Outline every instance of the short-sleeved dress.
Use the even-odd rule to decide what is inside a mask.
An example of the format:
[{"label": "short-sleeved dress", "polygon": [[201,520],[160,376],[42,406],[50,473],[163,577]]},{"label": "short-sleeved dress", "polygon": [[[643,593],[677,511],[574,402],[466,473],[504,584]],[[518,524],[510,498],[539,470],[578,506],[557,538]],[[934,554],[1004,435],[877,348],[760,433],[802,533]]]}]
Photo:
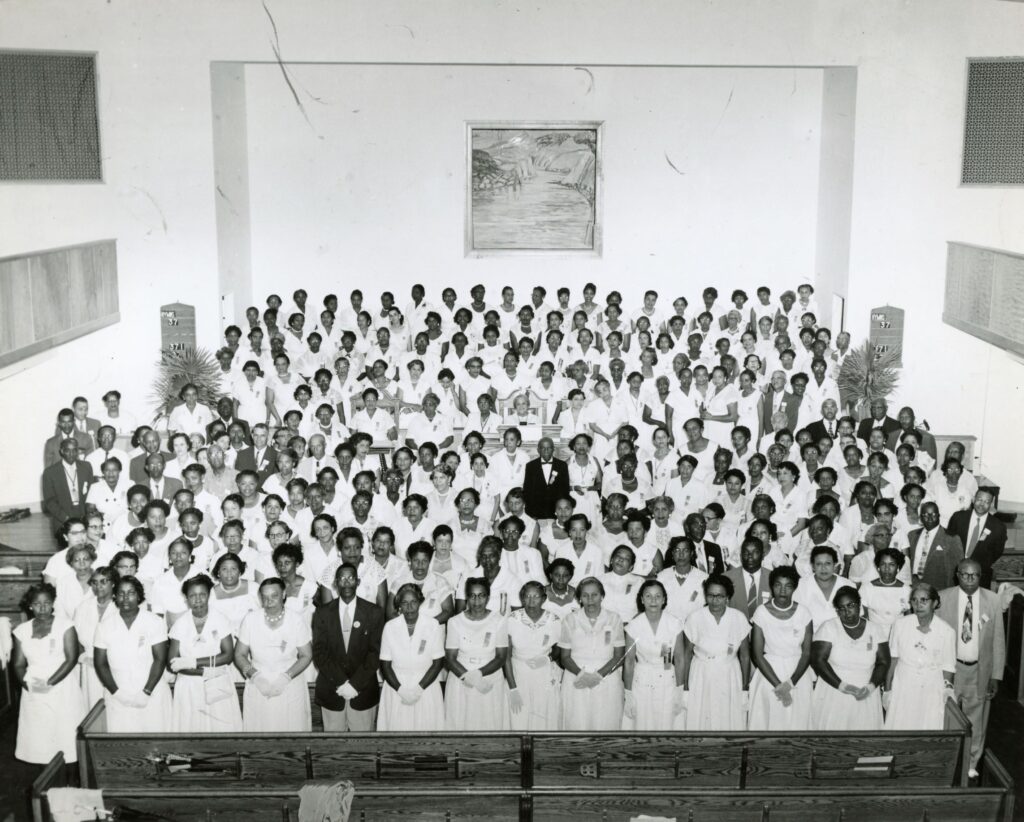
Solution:
[{"label": "short-sleeved dress", "polygon": [[666,612],[682,622],[693,612],[703,607],[705,603],[702,586],[703,581],[707,578],[707,574],[698,568],[694,567],[684,576],[679,576],[676,572],[674,567],[667,567],[658,574],[656,578],[665,587],[668,597]]},{"label": "short-sleeved dress", "polygon": [[95,672],[93,643],[97,627],[101,621],[106,621],[118,613],[116,605],[111,600],[100,617],[98,603],[95,596],[90,595],[83,600],[75,610],[74,622],[81,650],[80,665],[81,686],[85,700],[86,710],[91,709],[104,695],[104,689]]},{"label": "short-sleeved dress", "polygon": [[682,622],[664,611],[660,616],[657,629],[653,628],[646,613],[639,613],[624,627],[633,646],[636,656],[631,689],[636,703],[636,713],[634,718],[623,716],[622,730],[633,731],[669,731],[674,729],[673,695],[676,684],[673,660],[677,639],[682,630]]},{"label": "short-sleeved dress", "polygon": [[[561,689],[562,729],[573,731],[606,730],[620,730],[623,711],[623,685],[620,668],[616,668],[605,676],[599,684],[592,688],[575,688],[577,675],[564,671]],[[613,658],[613,648],[625,648],[623,624],[618,614],[607,608],[603,608],[593,623],[582,609],[567,615],[563,620],[559,647],[570,652],[573,660],[581,671],[597,672]]]},{"label": "short-sleeved dress", "polygon": [[[510,714],[510,726],[512,730],[536,731],[558,730],[560,726],[559,686],[563,672],[550,658],[551,649],[556,645],[561,635],[561,620],[554,612],[544,611],[536,622],[527,615],[525,610],[516,610],[510,615],[507,621],[512,667],[518,692],[524,703],[522,711]],[[535,660],[536,668],[528,664],[530,660]]]},{"label": "short-sleeved dress", "polygon": [[884,724],[885,730],[942,730],[944,726],[944,681],[942,671],[956,671],[956,635],[954,629],[937,616],[932,618],[927,632],[920,630],[917,615],[908,615],[897,620],[892,627],[890,639],[890,652],[896,669],[893,677],[891,700]]},{"label": "short-sleeved dress", "polygon": [[910,587],[903,584],[888,586],[874,586],[872,579],[862,583],[859,588],[862,606],[866,609],[868,620],[878,625],[888,631],[895,622],[909,610],[909,603]]},{"label": "short-sleeved dress", "polygon": [[[500,669],[483,677],[493,687],[485,694],[454,676],[448,676],[444,699],[445,727],[450,731],[487,730],[507,730],[509,726],[509,710],[507,688],[502,671]],[[462,666],[469,670],[482,668],[494,658],[496,650],[508,646],[506,619],[494,608],[482,620],[471,620],[464,611],[448,621],[445,649],[458,651],[457,659]]]},{"label": "short-sleeved dress", "polygon": [[[232,671],[235,667],[230,663],[223,666],[206,669],[202,675],[178,674],[173,692],[172,725],[174,732],[230,733],[242,731],[242,716],[238,701],[234,694]],[[192,658],[218,656],[223,638],[231,635],[231,626],[223,615],[211,610],[201,632],[197,632],[193,615],[187,612],[177,619],[169,632],[169,638],[179,641],[179,655]],[[221,677],[231,684],[231,696],[208,704],[204,680]]]},{"label": "short-sleeved dress", "polygon": [[716,620],[706,606],[688,615],[684,625],[685,636],[694,646],[688,681],[689,694],[686,710],[676,721],[682,720],[683,730],[705,731],[744,730],[746,723],[742,702],[742,679],[738,656],[739,647],[750,631],[750,626],[741,612],[728,607],[720,620]]},{"label": "short-sleeved dress", "polygon": [[[850,638],[837,616],[818,627],[814,635],[814,641],[831,643],[829,664],[841,681],[859,687],[868,685],[874,668],[878,645],[888,640],[887,630],[867,620],[863,634],[858,639]],[[814,690],[812,701],[811,726],[813,730],[874,731],[882,729],[882,714],[880,693],[876,690],[863,700],[857,700],[854,696],[841,692],[819,679]]]},{"label": "short-sleeved dress", "polygon": [[[748,726],[750,730],[784,731],[788,730],[809,731],[812,693],[812,672],[808,669],[791,690],[792,703],[787,707],[775,696],[773,687],[758,669],[754,672],[750,687],[750,708]],[[787,619],[781,619],[764,607],[757,608],[751,620],[763,633],[765,658],[781,681],[789,680],[800,661],[803,640],[808,626],[813,622],[809,609],[797,604]]]},{"label": "short-sleeved dress", "polygon": [[[118,689],[129,693],[142,692],[147,682],[153,661],[152,647],[168,639],[164,619],[148,611],[139,611],[131,626],[126,625],[120,613],[100,622],[95,635],[94,648],[106,650],[110,670]],[[107,731],[113,733],[163,733],[171,731],[172,698],[168,684],[161,678],[154,688],[146,706],[141,708],[124,706],[110,693],[105,693]]]},{"label": "short-sleeved dress", "polygon": [[[250,648],[253,667],[259,672],[272,677],[289,669],[297,660],[299,647],[311,644],[311,630],[300,614],[286,610],[280,623],[272,627],[267,624],[262,609],[246,614],[239,629],[238,640]],[[311,713],[307,683],[303,675],[290,680],[283,693],[272,698],[262,695],[250,678],[246,682],[243,697],[243,728],[245,732],[309,732],[311,728]]]},{"label": "short-sleeved dress", "polygon": [[[45,693],[33,693],[27,690],[21,692],[15,756],[19,760],[36,764],[46,764],[59,752],[63,754],[65,761],[71,763],[76,762],[76,729],[87,711],[76,671],[72,670],[66,677]],[[48,679],[65,662],[64,637],[67,630],[75,628],[69,619],[55,615],[49,634],[40,638],[32,638],[32,620],[24,621],[14,629],[13,635],[19,642],[28,665],[25,677],[26,682],[36,679]]]},{"label": "short-sleeved dress", "polygon": [[813,576],[804,579],[794,592],[793,600],[803,605],[810,611],[816,632],[823,624],[836,617],[832,602],[836,593],[842,588],[847,586],[856,587],[846,578],[837,575],[835,582],[827,599]]},{"label": "short-sleeved dress", "polygon": [[637,594],[644,581],[644,577],[632,572],[621,575],[609,571],[599,577],[605,589],[605,595],[602,606],[617,613],[625,625],[636,616],[638,610],[636,600]]},{"label": "short-sleeved dress", "polygon": [[[386,623],[383,631],[380,655],[381,661],[390,661],[398,681],[404,685],[418,685],[434,661],[444,657],[444,629],[435,619],[421,610],[411,636],[404,616],[399,615]],[[377,720],[377,731],[443,731],[445,726],[443,697],[439,677],[426,688],[418,701],[412,705],[405,705],[396,691],[388,683],[383,685]]]}]

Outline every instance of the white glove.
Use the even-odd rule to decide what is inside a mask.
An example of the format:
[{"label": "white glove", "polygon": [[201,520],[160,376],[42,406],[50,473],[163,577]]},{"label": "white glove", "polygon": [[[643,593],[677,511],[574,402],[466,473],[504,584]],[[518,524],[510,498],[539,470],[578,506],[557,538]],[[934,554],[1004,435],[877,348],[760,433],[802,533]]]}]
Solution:
[{"label": "white glove", "polygon": [[887,691],[883,691],[881,698],[882,706],[884,710],[888,711],[890,706],[892,695],[891,690]]},{"label": "white glove", "polygon": [[355,699],[358,695],[358,691],[349,681],[341,685],[336,690],[336,694],[347,700]]},{"label": "white glove", "polygon": [[84,653],[80,659],[81,664],[90,667],[94,667],[94,658],[92,654]]},{"label": "white glove", "polygon": [[474,686],[479,693],[486,694],[492,690],[494,686],[494,681],[481,675],[479,683]]},{"label": "white glove", "polygon": [[268,690],[266,696],[271,697],[275,697],[280,695],[284,692],[291,680],[291,678],[285,673],[280,673],[269,679]]},{"label": "white glove", "polygon": [[177,673],[183,670],[189,670],[196,669],[197,665],[197,661],[195,657],[187,657],[179,656],[171,661],[170,668],[172,672]]},{"label": "white glove", "polygon": [[268,675],[258,672],[252,676],[250,680],[254,687],[258,690],[260,694],[266,698],[270,698],[273,694],[271,692],[271,679]]},{"label": "white glove", "polygon": [[741,710],[745,711],[749,711],[750,707],[750,696],[749,691],[742,691],[741,696]]},{"label": "white glove", "polygon": [[838,690],[842,693],[855,696],[859,693],[859,687],[851,684],[844,681],[840,681]]},{"label": "white glove", "polygon": [[524,702],[522,697],[518,690],[514,688],[509,690],[509,699],[511,712],[514,714],[518,714],[524,709]]},{"label": "white glove", "polygon": [[943,696],[944,700],[952,699],[956,704],[957,700],[954,687],[952,685],[946,684],[944,687]]},{"label": "white glove", "polygon": [[688,698],[688,692],[684,686],[680,685],[675,687],[673,695],[673,715],[677,716],[686,710]]},{"label": "white glove", "polygon": [[419,701],[423,693],[423,689],[416,683],[411,685],[401,685],[398,691],[399,696],[405,705],[412,705]]},{"label": "white glove", "polygon": [[480,684],[483,680],[483,675],[479,669],[468,669],[461,678],[467,687],[470,687],[478,689]]},{"label": "white glove", "polygon": [[636,719],[637,705],[635,697],[632,691],[628,690],[624,692],[624,715],[630,719]]},{"label": "white glove", "polygon": [[32,677],[28,682],[28,689],[30,693],[48,693],[52,688],[52,686],[48,684],[45,678]]},{"label": "white glove", "polygon": [[539,655],[529,659],[526,662],[528,667],[535,670],[544,667],[550,663],[550,657],[546,655]]},{"label": "white glove", "polygon": [[119,689],[114,696],[123,706],[140,709],[147,706],[149,698],[143,691],[128,691],[124,689]]}]

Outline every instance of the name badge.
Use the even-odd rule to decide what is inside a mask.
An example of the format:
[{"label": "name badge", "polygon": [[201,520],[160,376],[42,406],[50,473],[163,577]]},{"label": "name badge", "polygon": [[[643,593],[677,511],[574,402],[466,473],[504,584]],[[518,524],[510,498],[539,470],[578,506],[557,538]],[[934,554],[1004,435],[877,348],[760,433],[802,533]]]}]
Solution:
[{"label": "name badge", "polygon": [[143,636],[139,636],[137,642],[137,647],[141,648],[144,646],[145,642],[145,637]]},{"label": "name badge", "polygon": [[604,636],[604,644],[608,647],[611,643],[611,629],[606,629]]},{"label": "name badge", "polygon": [[731,656],[735,654],[735,647],[731,644],[729,644],[726,652],[728,656]]},{"label": "name badge", "polygon": [[492,636],[491,632],[487,632],[484,637],[483,645],[486,647],[490,644]]},{"label": "name badge", "polygon": [[542,642],[542,646],[547,647],[547,646],[549,642],[549,636],[546,632],[543,636]]},{"label": "name badge", "polygon": [[280,650],[282,654],[286,652],[287,648],[287,642],[283,640],[280,644]]},{"label": "name badge", "polygon": [[421,655],[425,652],[426,644],[426,639],[421,639],[418,651],[418,654]]},{"label": "name badge", "polygon": [[869,636],[868,636],[867,640],[866,647],[868,651],[872,651],[873,649],[873,637]]},{"label": "name badge", "polygon": [[629,595],[628,594],[631,592],[632,587],[632,583],[630,583],[626,585],[625,594]]},{"label": "name badge", "polygon": [[694,590],[691,595],[690,600],[692,602],[696,600],[698,595],[698,591]]}]

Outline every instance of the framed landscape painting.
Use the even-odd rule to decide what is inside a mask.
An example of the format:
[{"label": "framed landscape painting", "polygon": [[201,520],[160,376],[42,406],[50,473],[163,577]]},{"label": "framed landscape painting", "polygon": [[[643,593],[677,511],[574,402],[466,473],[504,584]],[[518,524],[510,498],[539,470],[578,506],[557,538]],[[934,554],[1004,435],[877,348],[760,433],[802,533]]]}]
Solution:
[{"label": "framed landscape painting", "polygon": [[467,124],[467,255],[476,256],[552,252],[599,257],[601,249],[601,122],[476,122]]}]

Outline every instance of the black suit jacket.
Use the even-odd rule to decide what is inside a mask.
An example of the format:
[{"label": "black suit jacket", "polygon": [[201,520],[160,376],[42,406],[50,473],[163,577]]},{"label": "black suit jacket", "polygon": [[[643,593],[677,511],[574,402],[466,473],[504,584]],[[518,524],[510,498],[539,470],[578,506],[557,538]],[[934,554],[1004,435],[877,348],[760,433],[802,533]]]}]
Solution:
[{"label": "black suit jacket", "polygon": [[[183,484],[180,480],[164,476],[163,481],[162,494],[159,498],[171,505],[173,504],[174,495],[183,488]],[[151,481],[148,475],[142,484],[152,491]],[[153,499],[158,498],[153,495]]]},{"label": "black suit jacket", "polygon": [[58,531],[65,521],[73,517],[86,518],[86,495],[94,480],[92,468],[88,462],[77,460],[77,472],[79,499],[78,505],[73,504],[62,461],[45,468],[42,475],[42,509],[50,518],[54,532]]},{"label": "black suit jacket", "polygon": [[963,547],[959,537],[948,532],[941,526],[937,526],[938,533],[925,559],[925,563],[921,574],[913,573],[917,567],[918,546],[924,531],[922,527],[910,532],[908,536],[909,544],[907,561],[910,565],[914,582],[924,582],[930,584],[938,590],[942,590],[956,584],[955,576],[956,566],[963,557]]},{"label": "black suit jacket", "polygon": [[697,560],[698,565],[700,564],[701,554],[706,547],[707,553],[708,565],[707,574],[723,574],[725,570],[724,556],[721,547],[717,544],[704,539],[703,543],[703,547],[697,546],[698,555]]},{"label": "black suit jacket", "polygon": [[248,422],[240,418],[235,417],[228,421],[222,419],[219,415],[210,424],[206,426],[206,434],[207,442],[211,442],[211,433],[214,426],[218,422],[224,423],[225,429],[236,423],[243,427],[244,431],[244,441],[248,444],[252,443],[250,427]]},{"label": "black suit jacket", "polygon": [[[823,438],[830,435],[823,420],[819,418],[805,427],[812,436],[812,440],[815,444]],[[838,420],[833,422],[836,429],[836,435],[838,434]],[[832,435],[834,440],[835,435]]]},{"label": "black suit jacket", "polygon": [[[795,434],[798,421],[800,402],[800,398],[785,390],[783,394],[782,407],[786,413],[788,422],[787,427]],[[769,387],[768,391],[762,399],[763,422],[765,433],[774,431],[771,421],[772,411],[775,393],[773,389]]]},{"label": "black suit jacket", "polygon": [[[917,435],[922,448],[934,459],[937,459],[937,448],[934,436],[923,428],[915,427],[913,430]],[[901,428],[891,432],[887,436],[887,447],[894,453],[899,444],[899,440],[903,433]]]},{"label": "black suit jacket", "polygon": [[526,463],[523,488],[526,514],[535,519],[550,519],[554,517],[555,501],[570,496],[570,489],[568,465],[565,461],[556,458],[552,460],[551,480],[546,482],[540,457]]},{"label": "black suit jacket", "polygon": [[359,694],[351,700],[353,710],[368,710],[379,704],[380,692],[377,676],[385,612],[375,604],[357,597],[349,648],[345,647],[337,599],[316,608],[312,622],[312,640],[313,660],[318,672],[315,687],[315,703],[329,710],[339,711],[345,708],[346,700],[335,692],[338,687],[349,681]]},{"label": "black suit jacket", "polygon": [[[980,538],[974,550],[968,557],[980,563],[982,570],[981,588],[990,588],[992,580],[992,567],[995,561],[1001,557],[1005,549],[1007,534],[1005,524],[990,512],[987,516],[985,524],[986,537]],[[969,531],[974,513],[973,508],[963,511],[957,511],[952,515],[946,528],[948,533],[959,538],[966,556],[969,544]]]},{"label": "black suit jacket", "polygon": [[[149,455],[146,453],[133,457],[129,465],[129,477],[133,484],[149,485],[149,478],[145,471],[145,463]],[[172,454],[165,452],[161,452],[165,461],[165,465],[174,458]]]},{"label": "black suit jacket", "polygon": [[880,422],[869,415],[867,418],[861,420],[857,429],[857,438],[866,443],[873,428],[881,428],[883,432],[885,440],[888,441],[890,434],[900,430],[899,422],[891,417],[887,416]]},{"label": "black suit jacket", "polygon": [[252,470],[258,472],[260,485],[271,475],[277,471],[277,452],[273,447],[268,445],[260,465],[256,465],[255,455],[256,453],[255,446],[250,446],[238,452],[235,465],[235,471]]}]

